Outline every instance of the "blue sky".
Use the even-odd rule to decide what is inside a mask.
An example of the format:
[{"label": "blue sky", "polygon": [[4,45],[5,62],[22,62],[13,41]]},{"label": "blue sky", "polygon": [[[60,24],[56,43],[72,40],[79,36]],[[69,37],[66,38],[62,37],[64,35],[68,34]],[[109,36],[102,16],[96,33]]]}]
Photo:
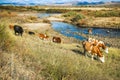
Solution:
[{"label": "blue sky", "polygon": [[120,1],[120,0],[0,0],[0,3],[4,3],[2,2],[6,3],[9,2],[7,3],[13,2],[26,3],[43,3],[41,4],[45,3],[43,4],[48,3],[53,3],[60,2],[58,3],[63,2],[68,2],[79,1],[83,1],[92,2],[105,1]]}]

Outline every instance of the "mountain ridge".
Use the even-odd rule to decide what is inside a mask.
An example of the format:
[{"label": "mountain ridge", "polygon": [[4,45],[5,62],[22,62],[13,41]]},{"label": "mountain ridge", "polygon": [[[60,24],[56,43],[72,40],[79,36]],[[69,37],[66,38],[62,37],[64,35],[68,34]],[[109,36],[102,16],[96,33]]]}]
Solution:
[{"label": "mountain ridge", "polygon": [[0,3],[1,6],[11,5],[16,6],[33,6],[46,5],[59,6],[63,6],[61,5],[66,6],[77,6],[90,5],[100,5],[113,4],[120,4],[120,1],[115,1],[105,2],[101,1],[97,2],[90,2],[82,1],[84,2],[79,1],[76,1],[72,2],[63,2],[59,3],[61,2],[53,3],[46,3],[48,4],[40,3],[24,3],[26,2],[22,3],[19,3],[15,2],[9,3],[5,2],[7,3]]}]

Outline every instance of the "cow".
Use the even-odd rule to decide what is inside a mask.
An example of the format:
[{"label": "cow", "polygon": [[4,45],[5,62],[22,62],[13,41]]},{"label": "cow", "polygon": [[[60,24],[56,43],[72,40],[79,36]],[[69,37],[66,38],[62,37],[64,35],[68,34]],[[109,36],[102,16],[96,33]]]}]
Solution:
[{"label": "cow", "polygon": [[106,53],[108,53],[108,49],[104,42],[102,41],[96,40],[98,39],[88,38],[88,42],[89,42],[95,46],[96,46],[100,49],[101,47],[104,51],[105,50]]},{"label": "cow", "polygon": [[91,42],[87,41],[83,41],[82,46],[83,44],[84,52],[85,56],[87,56],[87,53],[86,52],[90,53],[93,61],[93,57],[97,55],[97,56],[100,60],[100,61],[104,63],[105,62],[104,57],[104,56],[98,47],[92,44]]},{"label": "cow", "polygon": [[92,29],[88,29],[88,34],[92,34]]},{"label": "cow", "polygon": [[35,33],[31,31],[28,31],[28,34],[33,35],[35,35]]},{"label": "cow", "polygon": [[18,32],[18,35],[21,35],[21,37],[24,31],[22,27],[18,25],[14,25],[14,31],[16,36]]},{"label": "cow", "polygon": [[53,42],[57,43],[61,43],[61,38],[59,37],[55,37],[55,35],[52,39]]},{"label": "cow", "polygon": [[45,34],[39,33],[38,35],[40,39],[44,40],[49,38],[50,37]]}]

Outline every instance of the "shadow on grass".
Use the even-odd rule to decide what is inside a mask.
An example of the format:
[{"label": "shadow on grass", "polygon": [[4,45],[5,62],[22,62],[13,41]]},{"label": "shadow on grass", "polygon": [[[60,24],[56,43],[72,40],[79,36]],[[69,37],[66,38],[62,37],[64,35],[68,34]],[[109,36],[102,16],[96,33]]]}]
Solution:
[{"label": "shadow on grass", "polygon": [[[70,50],[77,54],[79,54],[83,56],[85,56],[84,52],[76,49],[72,49]],[[91,58],[91,56],[87,51],[87,58]],[[94,60],[99,61],[97,56],[94,56]]]},{"label": "shadow on grass", "polygon": [[77,54],[83,55],[84,57],[84,53],[81,51],[76,49],[72,49],[70,50]]}]

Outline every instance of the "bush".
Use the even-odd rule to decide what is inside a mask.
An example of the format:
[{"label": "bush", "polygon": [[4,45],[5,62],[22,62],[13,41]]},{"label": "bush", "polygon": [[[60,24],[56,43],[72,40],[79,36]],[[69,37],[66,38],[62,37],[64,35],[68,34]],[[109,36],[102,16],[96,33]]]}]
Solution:
[{"label": "bush", "polygon": [[49,23],[51,22],[47,19],[43,19],[43,23]]},{"label": "bush", "polygon": [[77,15],[72,19],[70,20],[73,21],[75,22],[85,18],[86,17],[81,14],[79,14]]},{"label": "bush", "polygon": [[29,16],[28,19],[33,20],[37,20],[37,17],[33,16]]},{"label": "bush", "polygon": [[68,12],[62,16],[66,17],[72,17],[76,15],[77,15],[77,13],[73,11],[69,11],[71,12]]}]

